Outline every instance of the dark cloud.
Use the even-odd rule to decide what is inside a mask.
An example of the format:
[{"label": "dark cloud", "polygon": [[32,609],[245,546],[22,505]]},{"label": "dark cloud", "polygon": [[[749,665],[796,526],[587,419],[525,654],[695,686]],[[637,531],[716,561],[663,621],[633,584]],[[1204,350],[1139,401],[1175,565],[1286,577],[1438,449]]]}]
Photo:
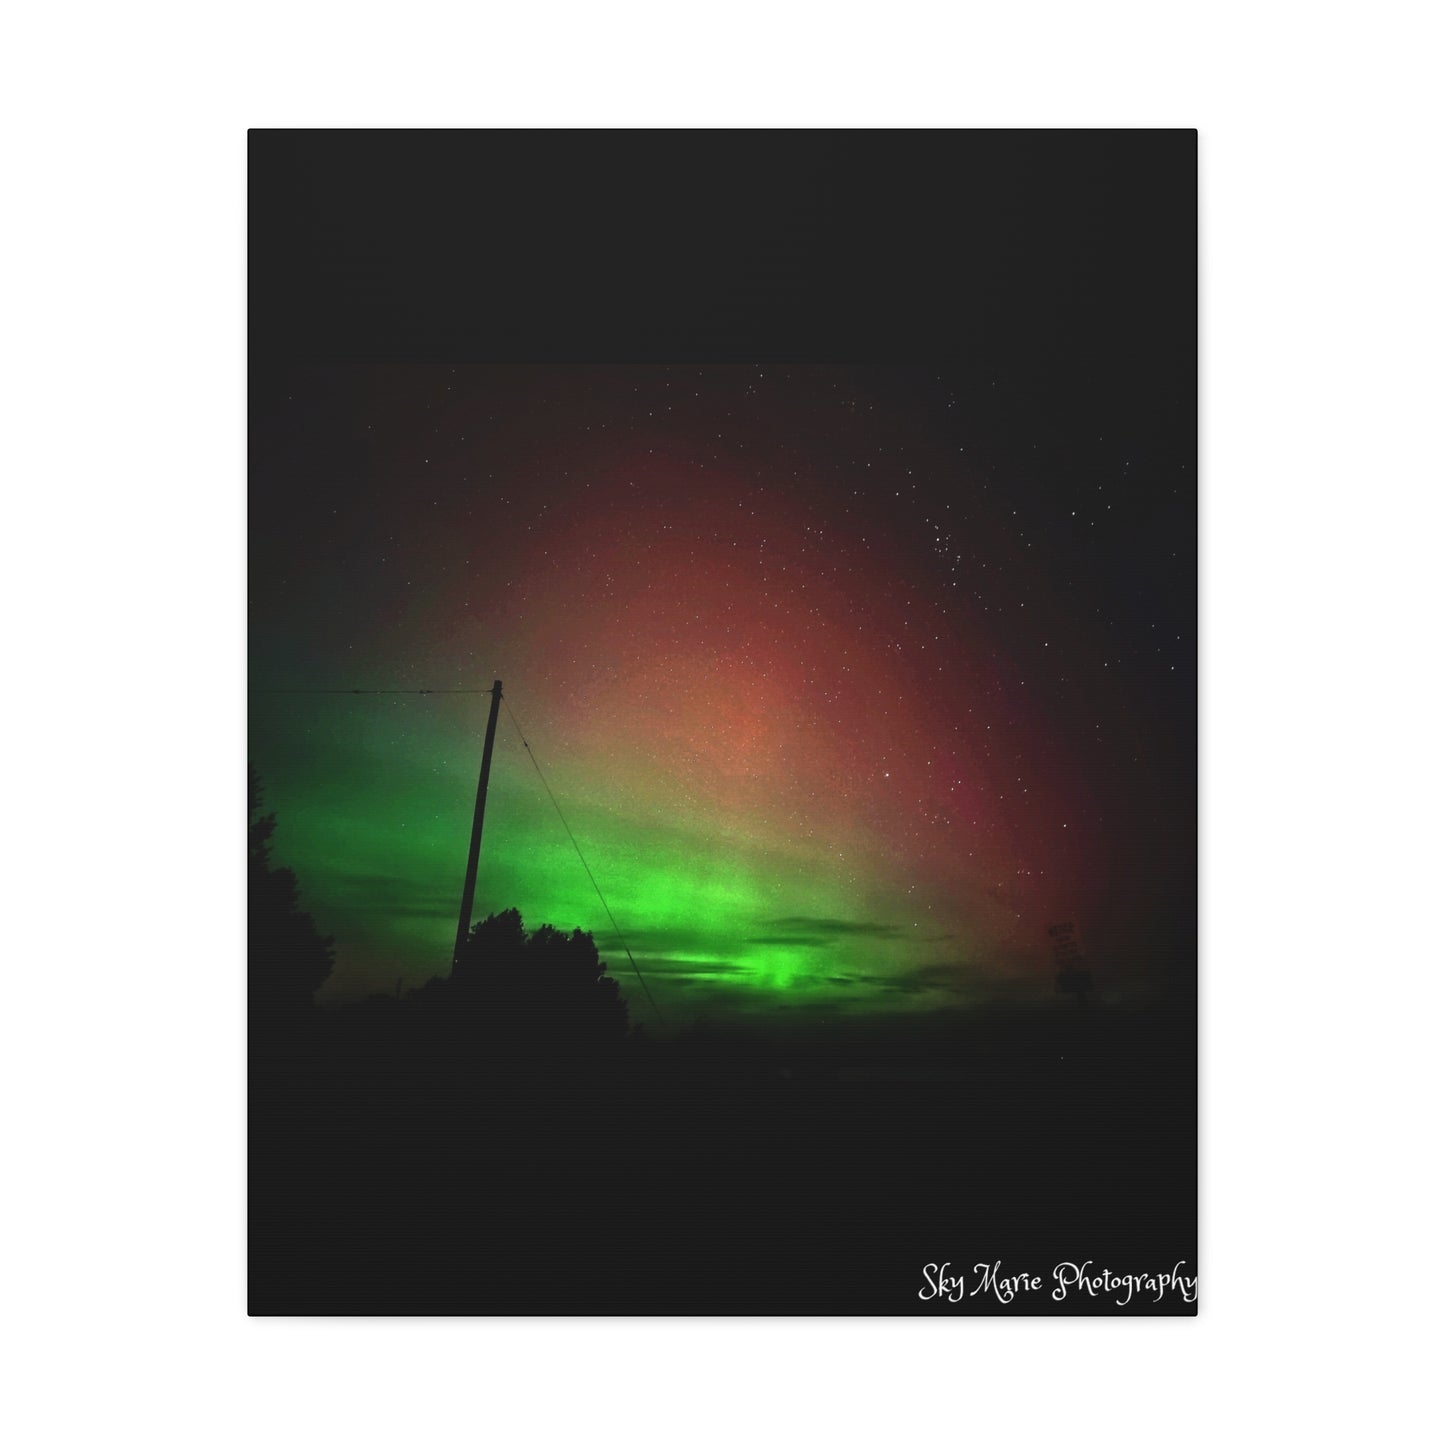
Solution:
[{"label": "dark cloud", "polygon": [[646,974],[653,974],[671,979],[689,978],[696,979],[717,976],[746,974],[752,971],[744,965],[718,960],[683,960],[648,956],[639,961],[639,968]]},{"label": "dark cloud", "polygon": [[894,939],[903,937],[903,930],[896,925],[821,917],[790,916],[763,920],[763,926],[774,931],[766,934],[749,937],[746,943],[766,946],[827,947],[842,939],[859,938]]},{"label": "dark cloud", "polygon": [[798,934],[799,935],[755,935],[747,937],[744,942],[749,945],[761,946],[822,947],[831,945],[835,940],[831,938]]},{"label": "dark cloud", "polygon": [[668,926],[653,928],[628,928],[623,936],[608,928],[599,928],[593,931],[599,948],[622,948],[622,938],[635,955],[646,954],[665,961],[669,956],[684,952],[691,953],[710,951],[717,946],[716,934],[700,928]]},{"label": "dark cloud", "polygon": [[959,963],[926,963],[886,973],[862,973],[852,975],[847,981],[887,993],[902,994],[920,994],[934,991],[961,995],[974,993],[976,987]]},{"label": "dark cloud", "polygon": [[386,874],[351,872],[318,868],[313,863],[311,872],[325,875],[327,891],[332,901],[352,913],[380,914],[392,917],[456,919],[461,889]]},{"label": "dark cloud", "polygon": [[792,916],[765,920],[766,926],[787,930],[842,936],[862,936],[889,937],[901,935],[902,929],[896,925],[819,917],[803,916]]}]

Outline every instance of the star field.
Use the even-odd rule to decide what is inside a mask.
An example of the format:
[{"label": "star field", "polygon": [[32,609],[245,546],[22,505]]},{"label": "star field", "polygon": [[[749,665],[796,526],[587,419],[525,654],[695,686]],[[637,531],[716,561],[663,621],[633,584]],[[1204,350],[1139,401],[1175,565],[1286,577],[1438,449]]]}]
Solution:
[{"label": "star field", "polygon": [[[486,710],[486,697],[341,697],[267,693],[281,688],[487,688],[497,676],[664,1011],[934,1008],[1049,996],[1048,924],[1074,920],[1115,993],[1149,991],[1193,877],[1194,475],[1167,419],[1043,417],[999,380],[929,371],[683,366],[637,368],[339,368],[296,372],[267,400],[253,461],[251,749],[281,819],[277,843],[323,928],[338,935],[337,995],[421,980],[446,968]],[[477,912],[518,905],[529,921],[590,928],[620,958],[598,902],[505,714],[499,730],[478,887]]]}]

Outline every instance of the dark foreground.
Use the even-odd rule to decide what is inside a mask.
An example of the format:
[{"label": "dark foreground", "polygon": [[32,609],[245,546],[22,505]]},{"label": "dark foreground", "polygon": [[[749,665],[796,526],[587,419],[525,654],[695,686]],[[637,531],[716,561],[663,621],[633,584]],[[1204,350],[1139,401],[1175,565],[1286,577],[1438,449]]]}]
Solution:
[{"label": "dark foreground", "polygon": [[[568,1055],[551,1062],[460,1030],[402,1024],[382,1011],[251,1031],[249,1311],[253,1314],[1194,1315],[1198,1306],[1176,1285],[1111,1284],[1107,1275],[1196,1277],[1196,1044],[1192,1015],[1060,1011],[959,1021],[949,1028],[791,1043],[697,1038]],[[976,1268],[999,1264],[997,1289]],[[1092,1295],[1068,1266],[1097,1281]],[[1027,1276],[1011,1299],[1004,1280]]]}]

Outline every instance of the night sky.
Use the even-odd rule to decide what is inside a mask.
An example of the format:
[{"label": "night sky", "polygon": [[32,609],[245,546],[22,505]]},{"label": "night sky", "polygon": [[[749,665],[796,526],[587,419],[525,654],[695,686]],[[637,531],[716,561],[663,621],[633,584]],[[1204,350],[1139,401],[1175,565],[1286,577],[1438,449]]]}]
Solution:
[{"label": "night sky", "polygon": [[[305,904],[337,942],[337,965],[323,1001],[413,985],[448,969],[491,681],[505,684],[474,916],[515,905],[529,923],[592,929],[640,1019],[648,1012],[601,905],[518,738],[525,733],[669,1025],[704,1016],[774,1020],[1034,1003],[1057,1008],[1047,926],[1075,922],[1104,1004],[1146,1002],[1192,980],[1195,880],[1195,475],[1193,393],[1143,356],[1126,372],[1041,391],[1017,365],[991,372],[986,356],[965,369],[810,366],[305,366],[252,379],[250,753],[279,817],[276,853],[298,871]],[[349,689],[438,689],[438,695],[330,695]]]}]

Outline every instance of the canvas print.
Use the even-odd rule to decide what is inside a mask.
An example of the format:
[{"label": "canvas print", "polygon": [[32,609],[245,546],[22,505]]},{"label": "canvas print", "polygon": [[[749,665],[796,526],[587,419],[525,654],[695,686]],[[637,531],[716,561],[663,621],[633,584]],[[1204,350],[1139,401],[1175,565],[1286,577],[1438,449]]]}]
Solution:
[{"label": "canvas print", "polygon": [[[249,464],[248,1148],[251,1311],[258,1314],[671,1315],[1179,1315],[1197,1311],[1196,453],[1192,134],[1141,165],[1124,137],[1070,140],[1069,167],[980,194],[962,230],[988,233],[988,268],[970,240],[946,293],[960,328],[947,357],[840,355],[833,332],[809,355],[616,354],[290,354],[253,356]],[[1008,171],[1007,136],[940,142]]]}]

